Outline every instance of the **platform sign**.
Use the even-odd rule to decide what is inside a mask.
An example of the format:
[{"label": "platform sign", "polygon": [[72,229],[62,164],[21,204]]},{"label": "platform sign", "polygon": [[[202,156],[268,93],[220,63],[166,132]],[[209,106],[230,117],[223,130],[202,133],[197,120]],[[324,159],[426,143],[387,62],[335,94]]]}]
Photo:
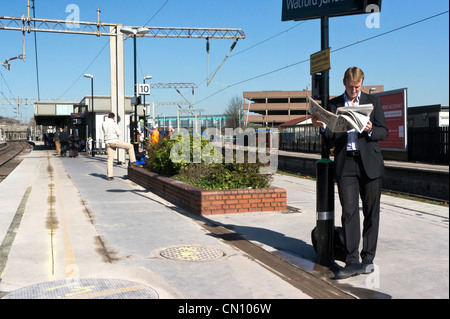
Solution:
[{"label": "platform sign", "polygon": [[380,13],[381,9],[381,0],[283,0],[282,5],[282,21],[297,20],[295,21],[313,19],[327,16],[330,17],[358,14],[371,13],[365,9],[372,5],[377,5]]},{"label": "platform sign", "polygon": [[330,48],[326,49],[318,52],[311,55],[310,58],[310,74],[312,75],[330,69]]},{"label": "platform sign", "polygon": [[71,119],[78,119],[85,118],[85,114],[84,112],[80,112],[78,113],[71,113]]},{"label": "platform sign", "polygon": [[141,95],[149,95],[150,93],[150,84],[138,84],[138,94]]}]

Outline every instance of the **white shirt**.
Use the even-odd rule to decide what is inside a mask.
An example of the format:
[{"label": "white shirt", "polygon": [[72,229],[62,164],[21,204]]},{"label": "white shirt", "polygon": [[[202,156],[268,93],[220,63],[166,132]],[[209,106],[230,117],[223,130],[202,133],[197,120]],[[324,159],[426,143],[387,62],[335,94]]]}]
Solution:
[{"label": "white shirt", "polygon": [[103,122],[102,127],[102,128],[104,135],[104,140],[106,144],[119,141],[119,137],[121,133],[121,132],[117,124],[113,119],[109,118],[108,118]]},{"label": "white shirt", "polygon": [[[347,151],[359,150],[358,139],[358,134],[356,130],[352,128],[352,130],[347,131]],[[344,92],[345,107],[346,106],[358,106],[360,102],[361,90],[352,105],[352,101],[348,99],[346,93]]]}]

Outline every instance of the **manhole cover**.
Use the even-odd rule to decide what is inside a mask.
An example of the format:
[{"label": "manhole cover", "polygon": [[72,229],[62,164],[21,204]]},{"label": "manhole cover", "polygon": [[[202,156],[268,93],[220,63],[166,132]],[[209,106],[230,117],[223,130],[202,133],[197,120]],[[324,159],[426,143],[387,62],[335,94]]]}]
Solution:
[{"label": "manhole cover", "polygon": [[162,250],[160,253],[161,256],[170,259],[189,261],[200,261],[211,260],[219,258],[223,256],[224,254],[221,250],[198,246],[176,246],[178,247],[173,247]]},{"label": "manhole cover", "polygon": [[90,279],[86,278],[84,279],[74,280],[69,282],[65,280],[41,283],[34,285],[22,288],[7,294],[1,299],[158,299],[159,297],[156,291],[149,287],[138,283],[123,280],[109,279]]}]

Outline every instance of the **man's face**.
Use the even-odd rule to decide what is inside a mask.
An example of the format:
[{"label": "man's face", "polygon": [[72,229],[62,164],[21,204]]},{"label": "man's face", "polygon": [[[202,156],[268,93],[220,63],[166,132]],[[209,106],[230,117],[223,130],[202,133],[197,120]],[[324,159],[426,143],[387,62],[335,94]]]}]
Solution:
[{"label": "man's face", "polygon": [[357,81],[359,82],[348,80],[344,80],[344,84],[346,92],[347,98],[351,100],[354,100],[358,95],[361,90],[363,80]]}]

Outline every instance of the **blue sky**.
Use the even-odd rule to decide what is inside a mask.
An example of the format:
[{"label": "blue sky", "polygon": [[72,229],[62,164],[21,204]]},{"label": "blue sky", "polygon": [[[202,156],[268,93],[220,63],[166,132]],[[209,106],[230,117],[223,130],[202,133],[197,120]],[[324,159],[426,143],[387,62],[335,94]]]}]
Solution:
[{"label": "blue sky", "polygon": [[[36,18],[66,20],[70,14],[65,8],[72,3],[78,6],[81,20],[95,22],[97,17],[96,8],[101,9],[100,21],[135,26],[241,28],[248,38],[240,40],[209,86],[206,85],[207,69],[206,39],[161,39],[137,38],[138,82],[146,75],[153,75],[152,81],[157,83],[194,82],[199,86],[192,97],[191,89],[179,90],[189,100],[193,99],[195,107],[203,109],[210,114],[222,113],[233,96],[242,96],[243,91],[286,90],[303,90],[311,82],[309,56],[320,50],[320,20],[281,22],[281,0],[125,0],[36,0]],[[443,0],[419,1],[385,0],[382,4],[378,28],[368,28],[366,24],[367,14],[330,18],[330,44],[331,50],[330,95],[337,95],[343,92],[342,75],[349,66],[360,66],[366,74],[365,85],[385,85],[385,91],[408,87],[408,106],[449,103],[449,13],[403,28],[402,27],[447,11],[450,3]],[[82,76],[83,72],[94,74],[94,95],[110,95],[109,46],[107,37],[56,34],[39,32],[37,38],[40,98],[80,99],[90,93],[90,81]],[[0,97],[38,98],[34,34],[25,34],[26,60],[13,60],[9,71],[0,66]],[[22,32],[0,30],[0,61],[22,54]],[[210,43],[209,72],[213,72],[220,64],[234,41],[213,39]],[[125,43],[125,89],[127,95],[133,95],[133,41],[129,38]],[[26,0],[0,1],[0,16],[20,16],[26,12]],[[147,101],[178,101],[182,99],[174,89],[153,89]],[[21,119],[33,117],[33,106],[20,106]],[[15,113],[13,106],[0,105],[0,115],[14,117]],[[157,111],[166,115],[176,115],[176,106],[160,106]]]}]

